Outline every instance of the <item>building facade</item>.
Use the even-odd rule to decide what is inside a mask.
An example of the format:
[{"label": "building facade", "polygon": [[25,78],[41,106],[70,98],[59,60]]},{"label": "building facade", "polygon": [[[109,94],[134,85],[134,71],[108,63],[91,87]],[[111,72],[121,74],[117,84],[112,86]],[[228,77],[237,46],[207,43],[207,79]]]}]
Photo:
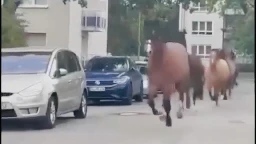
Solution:
[{"label": "building facade", "polygon": [[218,49],[222,48],[223,41],[222,37],[223,35],[222,31],[223,25],[223,18],[217,13],[208,13],[206,8],[199,3],[198,5],[192,5],[193,11],[191,14],[190,10],[185,11],[185,10],[180,7],[180,29],[185,29],[187,33],[186,36],[187,47],[187,51],[191,54],[197,55],[197,56],[201,57],[201,59],[204,65],[207,65],[209,62],[209,57],[211,53],[212,49]]},{"label": "building facade", "polygon": [[[223,27],[225,30],[227,26],[228,29],[225,18],[231,15],[235,15],[234,11],[229,9],[224,17],[219,14],[219,12],[211,13],[208,12],[206,7],[203,5],[199,3],[200,4],[191,4],[192,12],[190,10],[184,11],[186,10],[182,9],[182,5],[180,5],[180,14],[179,27],[180,31],[184,29],[186,30],[187,34],[186,33],[187,51],[191,54],[193,54],[198,56],[201,57],[203,64],[207,66],[209,63],[209,57],[211,53],[212,50],[216,49],[220,49],[224,47],[227,48],[225,47],[233,48],[231,42],[232,41],[225,41],[228,36],[229,36],[230,32],[230,30],[223,34]],[[239,14],[241,15],[240,11]]]},{"label": "building facade", "polygon": [[70,1],[65,6],[61,0],[23,0],[21,5],[17,8],[17,13],[21,14],[20,18],[26,20],[26,26],[25,28],[27,43],[30,46],[45,46],[66,48],[71,50],[75,52],[81,59],[88,59],[96,55],[107,55],[107,40],[108,6],[108,0],[88,0],[88,8],[83,8],[75,1]]}]

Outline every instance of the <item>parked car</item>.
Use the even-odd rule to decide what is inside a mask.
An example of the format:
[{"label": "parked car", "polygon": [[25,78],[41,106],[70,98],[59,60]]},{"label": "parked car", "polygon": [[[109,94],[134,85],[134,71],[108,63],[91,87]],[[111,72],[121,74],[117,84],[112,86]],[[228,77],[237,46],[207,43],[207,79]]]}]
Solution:
[{"label": "parked car", "polygon": [[[144,61],[137,61],[135,62],[137,66],[137,67],[142,75],[143,75],[143,88],[144,86],[143,90],[144,88],[143,93],[145,98],[149,97],[148,96],[148,81],[147,70],[148,72],[147,67],[148,63],[147,59]],[[159,89],[157,92],[158,94],[162,94],[163,92]]]},{"label": "parked car", "polygon": [[131,105],[134,98],[138,102],[143,102],[143,85],[142,76],[137,69],[135,64],[130,58],[121,56],[119,57],[105,56],[107,57],[94,57],[90,59],[85,67],[85,71],[87,80],[87,85],[89,92],[88,96],[88,100],[91,100],[95,102],[99,102],[102,100],[116,100],[120,101],[124,104]]},{"label": "parked car", "polygon": [[147,66],[148,62],[146,61],[135,61],[135,62],[137,66],[137,67],[142,75],[143,81],[143,93],[144,97],[147,97],[148,95],[148,81],[147,70]]},{"label": "parked car", "polygon": [[87,93],[84,89],[85,81],[85,75],[82,66],[77,57],[76,54],[66,49],[59,49],[44,47],[26,47],[22,48],[8,48],[2,49],[1,57],[2,61],[1,70],[1,74],[2,78],[1,83],[2,84],[1,91],[1,119],[33,119],[43,128],[54,128],[57,116],[70,112],[74,113],[75,118],[85,118],[87,114]]}]

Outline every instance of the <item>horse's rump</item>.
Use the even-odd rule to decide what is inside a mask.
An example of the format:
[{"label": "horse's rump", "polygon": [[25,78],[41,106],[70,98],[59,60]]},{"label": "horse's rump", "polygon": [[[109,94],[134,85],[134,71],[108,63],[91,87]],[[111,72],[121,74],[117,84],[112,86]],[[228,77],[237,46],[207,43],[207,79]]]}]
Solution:
[{"label": "horse's rump", "polygon": [[170,42],[166,43],[154,42],[153,40],[151,55],[150,53],[148,65],[149,73],[149,77],[152,77],[152,81],[169,81],[170,83],[174,83],[183,79],[183,77],[187,76],[189,73],[188,55],[184,46],[178,43],[174,43]]},{"label": "horse's rump", "polygon": [[227,62],[228,61],[222,60],[224,59],[220,59],[216,61],[216,72],[217,76],[220,81],[227,81],[229,79],[230,75],[230,71],[229,66]]},{"label": "horse's rump", "polygon": [[205,70],[200,58],[194,55],[188,55],[189,64],[190,70],[190,74],[191,78],[197,77],[201,77],[205,74],[204,73]]},{"label": "horse's rump", "polygon": [[[229,82],[230,74],[230,70],[228,65],[226,61],[227,60],[219,59],[218,59],[209,66],[206,71],[205,74],[206,83],[205,83],[208,90],[209,90],[213,87],[220,87],[227,86],[225,85]],[[214,67],[216,68],[212,69],[211,65],[215,65]]]},{"label": "horse's rump", "polygon": [[188,54],[184,46],[178,43],[175,43],[169,42],[167,43],[166,44],[166,50],[164,54],[165,56],[163,62],[163,67],[166,68],[168,74],[171,74],[175,82],[182,81],[184,78],[189,76],[189,65]]}]

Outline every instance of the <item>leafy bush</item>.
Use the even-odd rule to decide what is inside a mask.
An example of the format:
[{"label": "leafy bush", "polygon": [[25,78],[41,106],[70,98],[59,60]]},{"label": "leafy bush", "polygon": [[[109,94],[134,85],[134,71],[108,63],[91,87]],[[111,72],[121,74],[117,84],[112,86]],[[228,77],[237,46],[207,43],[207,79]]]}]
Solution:
[{"label": "leafy bush", "polygon": [[16,8],[13,0],[9,0],[5,2],[1,9],[2,14],[1,21],[2,19],[1,31],[2,29],[1,34],[2,37],[1,42],[1,47],[4,48],[10,48],[15,47],[26,46],[26,40],[24,34],[25,34],[24,29],[24,25],[22,25],[24,22],[24,20],[22,20],[18,19],[16,14],[15,13]]}]

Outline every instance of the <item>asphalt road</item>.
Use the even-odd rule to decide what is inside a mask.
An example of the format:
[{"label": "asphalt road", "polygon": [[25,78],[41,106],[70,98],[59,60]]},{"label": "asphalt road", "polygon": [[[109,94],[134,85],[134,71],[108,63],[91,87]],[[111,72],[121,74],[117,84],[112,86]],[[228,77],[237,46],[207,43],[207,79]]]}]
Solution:
[{"label": "asphalt road", "polygon": [[[254,144],[255,117],[254,112],[255,101],[254,90],[254,81],[247,77],[247,79],[239,78],[239,86],[234,89],[232,99],[227,101],[221,100],[219,107],[216,107],[214,102],[210,101],[207,93],[205,93],[203,101],[198,101],[196,106],[189,110],[185,110],[183,119],[176,119],[176,113],[178,104],[177,94],[174,95],[172,101],[172,108],[173,127],[165,127],[164,122],[161,122],[158,116],[153,116],[149,108],[146,103],[145,99],[143,103],[135,103],[131,106],[122,106],[112,103],[104,103],[100,105],[94,105],[89,107],[88,112],[88,117],[84,120],[75,120],[71,113],[59,118],[56,128],[51,130],[35,130],[28,124],[24,123],[5,121],[2,122],[2,143],[5,144],[88,144]],[[161,95],[156,99],[158,108],[163,111],[161,104]]]}]

